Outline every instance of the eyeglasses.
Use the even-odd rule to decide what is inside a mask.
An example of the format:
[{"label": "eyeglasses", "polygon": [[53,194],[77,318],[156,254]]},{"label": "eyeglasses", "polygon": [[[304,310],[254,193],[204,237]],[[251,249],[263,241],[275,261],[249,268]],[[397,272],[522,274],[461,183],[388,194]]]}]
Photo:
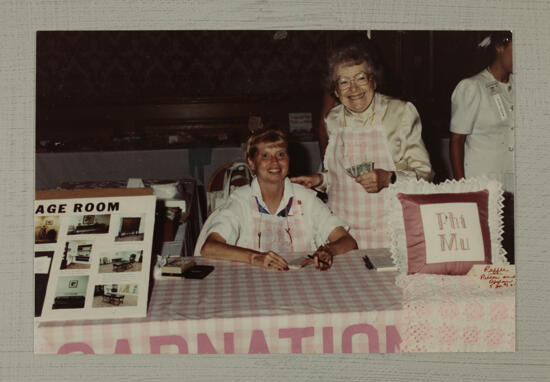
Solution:
[{"label": "eyeglasses", "polygon": [[357,86],[363,86],[367,85],[374,77],[372,73],[359,72],[351,79],[347,77],[340,77],[335,81],[337,86],[340,91],[344,91],[350,88],[352,82],[355,82]]}]

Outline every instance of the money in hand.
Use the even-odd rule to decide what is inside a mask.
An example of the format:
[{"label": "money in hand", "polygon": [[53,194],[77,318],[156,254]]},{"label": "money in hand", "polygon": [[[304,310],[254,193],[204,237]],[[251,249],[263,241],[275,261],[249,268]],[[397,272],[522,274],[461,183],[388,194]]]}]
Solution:
[{"label": "money in hand", "polygon": [[371,171],[374,167],[374,163],[372,162],[362,162],[361,164],[355,165],[348,168],[345,168],[345,170],[348,174],[349,175],[353,177],[356,177],[364,173]]}]

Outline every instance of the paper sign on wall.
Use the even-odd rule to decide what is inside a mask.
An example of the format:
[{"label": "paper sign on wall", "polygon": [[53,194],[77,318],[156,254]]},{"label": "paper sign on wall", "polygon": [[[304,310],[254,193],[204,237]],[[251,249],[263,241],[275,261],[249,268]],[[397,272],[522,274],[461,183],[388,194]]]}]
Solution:
[{"label": "paper sign on wall", "polygon": [[303,132],[309,132],[313,129],[312,120],[312,113],[289,113],[289,129],[291,133],[300,131]]},{"label": "paper sign on wall", "polygon": [[[137,196],[39,200],[35,200],[35,253],[48,251],[53,253],[42,310],[41,321],[95,318],[111,318],[144,317],[146,313],[153,237],[156,197],[152,195]],[[43,273],[46,268],[46,259],[36,259],[35,264],[35,273]],[[44,294],[42,289],[36,294]]]}]

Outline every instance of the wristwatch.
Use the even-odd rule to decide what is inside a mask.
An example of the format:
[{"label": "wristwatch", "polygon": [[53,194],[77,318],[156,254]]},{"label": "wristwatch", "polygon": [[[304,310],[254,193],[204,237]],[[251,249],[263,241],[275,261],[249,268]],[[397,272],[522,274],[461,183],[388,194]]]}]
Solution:
[{"label": "wristwatch", "polygon": [[396,172],[394,171],[392,171],[391,180],[390,178],[390,183],[393,184],[396,182]]}]

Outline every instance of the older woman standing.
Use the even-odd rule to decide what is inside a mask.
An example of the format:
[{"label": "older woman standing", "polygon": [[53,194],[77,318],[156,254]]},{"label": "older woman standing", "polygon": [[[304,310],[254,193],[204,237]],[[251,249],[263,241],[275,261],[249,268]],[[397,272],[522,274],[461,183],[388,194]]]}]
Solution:
[{"label": "older woman standing", "polygon": [[[334,213],[348,222],[351,227],[350,233],[357,241],[359,248],[377,248],[390,247],[390,238],[386,230],[384,202],[384,189],[394,182],[403,179],[424,179],[430,181],[433,177],[429,156],[421,137],[421,121],[415,107],[410,103],[389,97],[376,92],[377,83],[380,79],[380,71],[373,57],[373,53],[363,44],[352,43],[337,50],[329,56],[329,83],[330,91],[342,103],[333,108],[325,119],[328,139],[324,160],[325,172],[312,175],[293,178],[292,181],[302,184],[307,187],[316,187],[327,190],[329,206]],[[345,170],[356,163],[374,163],[374,168],[356,176],[352,176]]]},{"label": "older woman standing", "polygon": [[357,248],[356,242],[349,234],[343,221],[333,214],[314,192],[299,185],[291,183],[287,176],[289,168],[288,143],[285,134],[277,130],[265,130],[254,134],[248,139],[246,151],[248,163],[255,175],[251,185],[238,188],[230,196],[229,201],[205,227],[207,237],[200,254],[212,258],[243,262],[273,270],[288,270],[288,263],[278,254],[282,252],[291,252],[312,251],[315,267],[324,271],[331,267],[334,255],[341,254]]}]

